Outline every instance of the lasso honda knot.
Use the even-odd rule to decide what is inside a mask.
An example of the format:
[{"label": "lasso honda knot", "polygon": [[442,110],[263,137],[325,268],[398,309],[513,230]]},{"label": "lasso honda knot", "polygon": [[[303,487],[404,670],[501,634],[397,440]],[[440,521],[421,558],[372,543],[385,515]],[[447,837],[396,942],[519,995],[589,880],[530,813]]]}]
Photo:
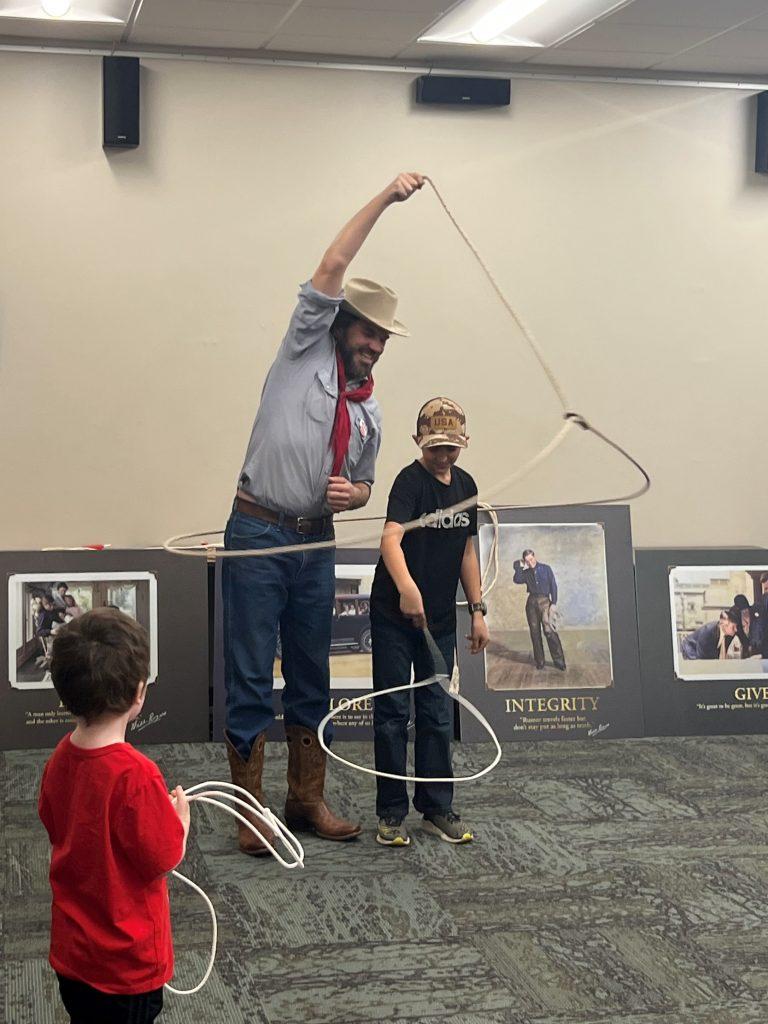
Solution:
[{"label": "lasso honda knot", "polygon": [[589,423],[582,415],[575,412],[566,412],[563,418],[567,421],[571,421],[584,430],[588,431],[592,429]]}]

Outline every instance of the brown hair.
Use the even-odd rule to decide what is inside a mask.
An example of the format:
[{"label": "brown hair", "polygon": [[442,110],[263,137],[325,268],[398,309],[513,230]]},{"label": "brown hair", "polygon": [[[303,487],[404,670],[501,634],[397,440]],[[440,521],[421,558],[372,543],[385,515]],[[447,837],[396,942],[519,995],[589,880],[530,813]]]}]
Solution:
[{"label": "brown hair", "polygon": [[53,643],[51,669],[53,684],[64,706],[74,715],[90,724],[104,714],[120,715],[129,710],[136,698],[139,685],[148,679],[150,655],[148,637],[145,629],[133,619],[116,609],[102,608],[87,613],[61,628]]},{"label": "brown hair", "polygon": [[354,322],[362,320],[361,318],[348,310],[340,308],[335,317],[330,327],[330,333],[336,343],[345,341],[348,329]]}]

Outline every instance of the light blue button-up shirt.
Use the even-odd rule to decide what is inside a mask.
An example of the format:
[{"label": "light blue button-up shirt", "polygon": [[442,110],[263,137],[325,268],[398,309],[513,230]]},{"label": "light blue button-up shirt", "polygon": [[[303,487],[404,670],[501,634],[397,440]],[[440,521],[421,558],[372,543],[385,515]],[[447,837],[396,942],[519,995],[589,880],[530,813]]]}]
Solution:
[{"label": "light blue button-up shirt", "polygon": [[[303,284],[286,334],[266,379],[239,480],[239,487],[260,504],[275,511],[312,517],[330,513],[324,496],[334,461],[330,443],[338,393],[336,350],[330,329],[343,297],[332,298],[319,292],[308,282]],[[351,425],[350,445],[340,474],[353,482],[374,482],[376,458],[381,444],[381,419],[378,402],[372,397],[360,403],[348,403]],[[349,382],[348,390],[360,383]]]}]

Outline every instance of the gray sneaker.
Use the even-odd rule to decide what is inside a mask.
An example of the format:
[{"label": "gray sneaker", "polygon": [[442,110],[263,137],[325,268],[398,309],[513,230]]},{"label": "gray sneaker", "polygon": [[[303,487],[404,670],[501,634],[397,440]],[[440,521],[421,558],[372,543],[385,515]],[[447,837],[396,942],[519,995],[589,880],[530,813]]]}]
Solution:
[{"label": "gray sneaker", "polygon": [[381,845],[404,847],[410,845],[410,839],[405,826],[404,819],[388,818],[379,818],[376,840]]},{"label": "gray sneaker", "polygon": [[437,836],[447,842],[455,844],[467,843],[474,839],[474,835],[470,828],[462,822],[460,816],[450,809],[444,813],[431,813],[423,815],[422,828],[429,833]]}]

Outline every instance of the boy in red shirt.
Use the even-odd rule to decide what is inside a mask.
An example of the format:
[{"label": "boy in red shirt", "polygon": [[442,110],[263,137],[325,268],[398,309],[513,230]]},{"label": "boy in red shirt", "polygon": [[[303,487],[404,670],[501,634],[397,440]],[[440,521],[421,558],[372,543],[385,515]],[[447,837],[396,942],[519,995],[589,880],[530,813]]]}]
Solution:
[{"label": "boy in red shirt", "polygon": [[162,1010],[163,986],[173,975],[173,956],[166,874],[183,859],[189,827],[189,804],[181,786],[170,797],[158,767],[124,740],[126,727],[142,711],[149,672],[149,646],[145,629],[118,610],[105,608],[90,612],[64,626],[54,641],[51,670],[53,682],[64,706],[75,716],[78,726],[59,743],[43,772],[38,810],[52,843],[50,882],[53,893],[50,962],[57,974],[62,1001],[74,1024],[150,1024]]}]

